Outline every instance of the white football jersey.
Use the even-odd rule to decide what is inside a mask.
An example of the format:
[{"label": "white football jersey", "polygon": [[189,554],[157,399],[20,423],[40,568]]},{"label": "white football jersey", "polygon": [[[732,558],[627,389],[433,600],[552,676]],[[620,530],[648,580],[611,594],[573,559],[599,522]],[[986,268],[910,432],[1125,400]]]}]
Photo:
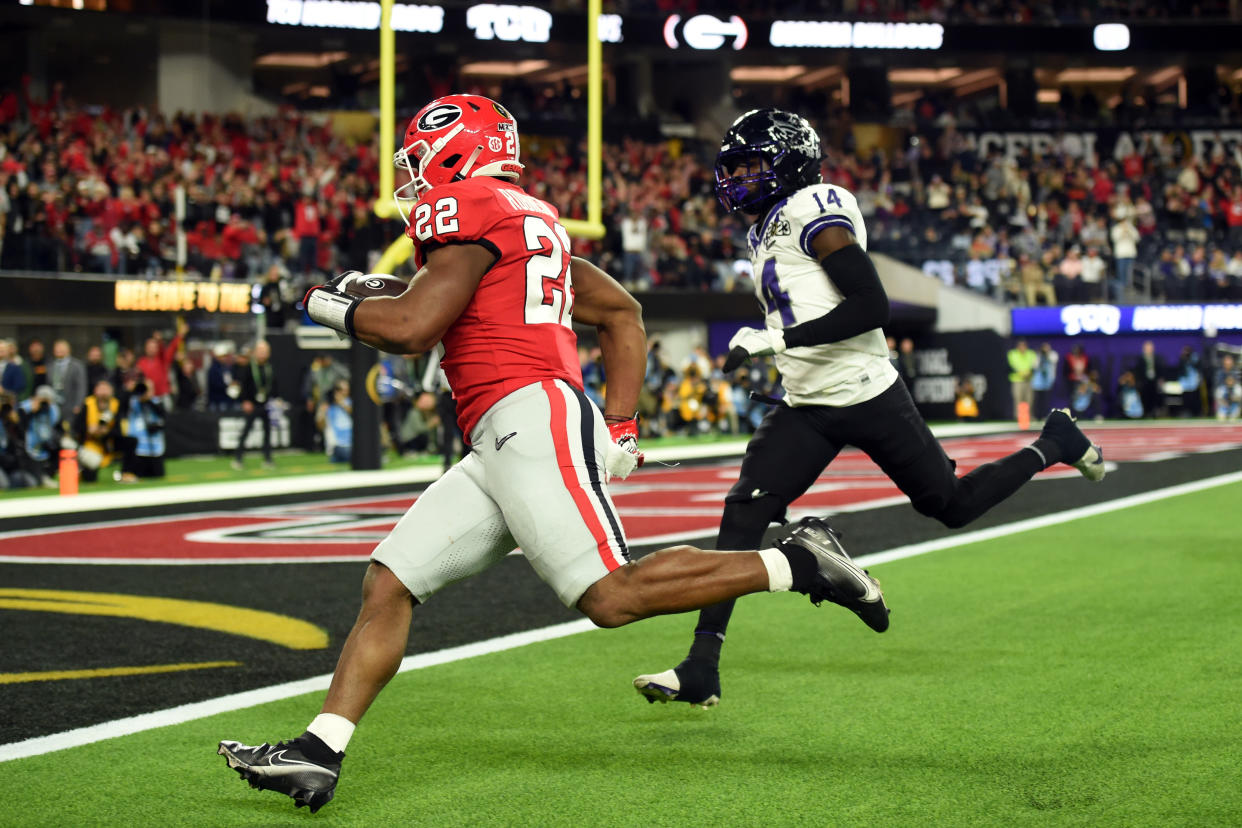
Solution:
[{"label": "white football jersey", "polygon": [[[848,190],[828,184],[817,184],[802,189],[775,206],[763,220],[750,228],[747,245],[754,270],[755,292],[766,314],[765,321],[767,328],[784,329],[822,316],[837,306],[844,298],[817,261],[810,242],[816,234],[828,226],[840,226],[851,230],[865,251],[867,244],[866,229],[854,196]],[[883,330],[876,328],[851,338],[830,344],[792,348],[774,357],[790,405],[848,406],[869,400],[889,388],[898,376],[890,361]]]}]

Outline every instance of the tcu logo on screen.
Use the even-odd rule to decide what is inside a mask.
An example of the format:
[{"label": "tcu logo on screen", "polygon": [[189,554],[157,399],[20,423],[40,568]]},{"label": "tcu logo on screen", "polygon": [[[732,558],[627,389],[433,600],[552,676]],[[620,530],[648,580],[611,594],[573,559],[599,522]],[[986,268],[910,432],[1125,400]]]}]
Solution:
[{"label": "tcu logo on screen", "polygon": [[466,16],[467,26],[475,32],[476,39],[483,40],[521,41],[543,43],[548,43],[553,20],[551,13],[543,9],[531,6],[484,4],[469,7]]},{"label": "tcu logo on screen", "polygon": [[1108,335],[1116,334],[1120,328],[1122,310],[1114,305],[1068,305],[1061,310],[1061,320],[1065,334],[1073,336],[1082,333],[1102,333]]},{"label": "tcu logo on screen", "polygon": [[462,111],[458,105],[445,103],[434,107],[423,114],[418,121],[418,128],[422,131],[433,131],[442,129],[454,123],[460,119]]}]

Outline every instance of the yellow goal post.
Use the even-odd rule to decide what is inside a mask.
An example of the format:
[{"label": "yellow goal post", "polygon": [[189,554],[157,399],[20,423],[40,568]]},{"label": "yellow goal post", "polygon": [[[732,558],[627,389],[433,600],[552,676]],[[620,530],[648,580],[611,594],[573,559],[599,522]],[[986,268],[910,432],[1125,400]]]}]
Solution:
[{"label": "yellow goal post", "polygon": [[[587,55],[588,74],[587,89],[587,220],[562,218],[561,223],[571,236],[590,239],[601,239],[605,233],[602,217],[602,49],[598,30],[602,0],[588,0]],[[379,191],[373,210],[380,218],[391,218],[397,214],[392,198],[394,183],[393,155],[395,151],[395,40],[391,23],[393,0],[381,0],[379,72]],[[392,273],[412,255],[412,244],[403,232],[384,252],[374,268],[377,273]]]}]

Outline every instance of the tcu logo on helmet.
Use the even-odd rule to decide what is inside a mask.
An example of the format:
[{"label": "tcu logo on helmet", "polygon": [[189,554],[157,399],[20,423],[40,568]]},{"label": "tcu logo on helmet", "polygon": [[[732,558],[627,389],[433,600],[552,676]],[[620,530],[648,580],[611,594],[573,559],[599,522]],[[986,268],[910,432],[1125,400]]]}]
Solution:
[{"label": "tcu logo on helmet", "polygon": [[426,131],[434,131],[445,128],[459,120],[462,114],[461,108],[454,104],[443,104],[430,109],[419,118],[417,124],[419,130]]},{"label": "tcu logo on helmet", "polygon": [[773,138],[783,143],[806,142],[813,139],[813,134],[808,123],[802,118],[791,113],[779,112],[773,113],[771,127],[771,134]]}]

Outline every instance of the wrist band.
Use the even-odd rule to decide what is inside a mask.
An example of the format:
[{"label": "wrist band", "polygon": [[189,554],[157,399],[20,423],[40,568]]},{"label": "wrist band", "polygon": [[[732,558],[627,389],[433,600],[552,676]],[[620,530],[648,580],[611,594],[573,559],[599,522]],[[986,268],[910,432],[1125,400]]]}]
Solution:
[{"label": "wrist band", "polygon": [[308,314],[312,320],[352,337],[354,336],[353,318],[357,305],[363,300],[335,292],[329,289],[320,289],[312,292],[306,308]]}]

